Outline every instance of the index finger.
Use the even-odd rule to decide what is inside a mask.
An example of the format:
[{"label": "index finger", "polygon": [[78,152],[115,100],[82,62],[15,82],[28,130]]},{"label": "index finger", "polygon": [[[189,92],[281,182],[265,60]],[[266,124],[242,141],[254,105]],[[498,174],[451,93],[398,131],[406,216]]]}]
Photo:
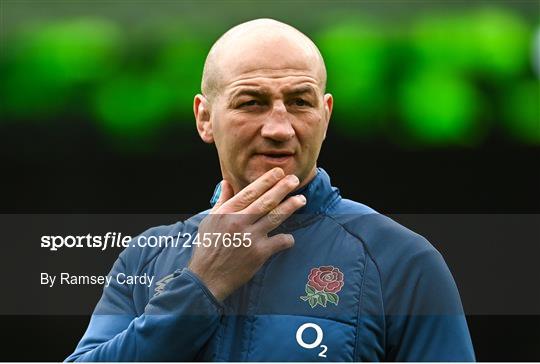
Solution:
[{"label": "index finger", "polygon": [[283,169],[277,167],[268,171],[243,189],[230,199],[223,204],[220,210],[223,214],[224,210],[230,213],[242,210],[251,204],[264,193],[272,187],[285,176]]}]

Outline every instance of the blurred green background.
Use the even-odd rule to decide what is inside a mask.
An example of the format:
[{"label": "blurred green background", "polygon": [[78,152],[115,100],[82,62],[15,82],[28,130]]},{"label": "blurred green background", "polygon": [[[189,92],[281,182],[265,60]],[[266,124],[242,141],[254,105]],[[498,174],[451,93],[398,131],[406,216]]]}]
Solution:
[{"label": "blurred green background", "polygon": [[97,1],[22,2],[2,1],[1,16],[0,90],[2,123],[33,124],[53,123],[59,119],[94,124],[110,143],[131,146],[126,150],[158,148],[160,135],[171,125],[182,125],[193,130],[192,97],[198,92],[204,59],[214,41],[231,26],[256,17],[270,17],[287,22],[309,35],[319,46],[326,60],[329,76],[328,89],[336,99],[332,126],[336,132],[363,141],[380,140],[401,146],[426,147],[478,147],[491,142],[540,146],[539,25],[539,3],[535,1],[505,3],[501,2],[273,2],[234,1],[222,2],[156,1],[151,2]]},{"label": "blurred green background", "polygon": [[[540,146],[540,13],[539,1],[255,1],[98,0],[94,1],[0,1],[0,154],[2,158],[2,212],[7,213],[193,213],[206,209],[215,184],[222,178],[214,148],[202,143],[196,133],[192,111],[192,96],[198,92],[204,59],[213,42],[230,27],[254,18],[271,17],[291,24],[315,39],[326,59],[329,77],[328,90],[336,96],[334,114],[318,163],[328,171],[344,196],[368,205],[383,213],[459,213],[538,213],[540,209],[540,170],[538,166]],[[5,327],[4,360],[57,361],[67,357],[86,328],[88,317],[5,316],[1,324]],[[538,361],[538,316],[467,316],[478,361]],[[525,254],[509,241],[500,247],[496,238],[486,256],[448,244],[448,262],[459,281],[465,303],[481,290],[470,281],[470,272],[506,267],[513,254]],[[510,277],[497,286],[513,284]],[[487,231],[479,240],[490,239]]]}]

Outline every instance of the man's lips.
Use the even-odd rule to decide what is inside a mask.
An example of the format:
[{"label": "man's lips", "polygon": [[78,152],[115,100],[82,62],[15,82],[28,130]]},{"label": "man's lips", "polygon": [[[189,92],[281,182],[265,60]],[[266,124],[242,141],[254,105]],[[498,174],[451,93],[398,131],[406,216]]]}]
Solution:
[{"label": "man's lips", "polygon": [[265,151],[256,153],[254,155],[263,159],[268,162],[274,163],[278,163],[277,164],[286,162],[293,158],[295,154],[294,152],[286,151]]}]

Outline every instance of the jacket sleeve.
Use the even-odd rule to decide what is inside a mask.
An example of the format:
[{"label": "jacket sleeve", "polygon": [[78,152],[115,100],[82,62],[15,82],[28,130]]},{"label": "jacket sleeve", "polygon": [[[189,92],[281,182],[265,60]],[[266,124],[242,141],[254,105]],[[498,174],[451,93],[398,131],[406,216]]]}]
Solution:
[{"label": "jacket sleeve", "polygon": [[[186,269],[176,271],[163,292],[151,298],[145,308],[144,313],[137,315],[133,303],[132,291],[128,286],[113,283],[105,288],[101,299],[95,309],[86,332],[73,353],[65,361],[193,361],[199,351],[211,336],[217,327],[222,311],[222,306],[198,278],[191,272]],[[122,253],[115,263],[110,274],[114,276],[121,272],[128,274]]]},{"label": "jacket sleeve", "polygon": [[399,262],[395,262],[392,277],[388,277],[387,286],[387,341],[387,360],[404,362],[413,361],[475,361],[475,356],[471,340],[457,287],[447,266],[439,252],[432,247],[408,256],[401,256]]}]

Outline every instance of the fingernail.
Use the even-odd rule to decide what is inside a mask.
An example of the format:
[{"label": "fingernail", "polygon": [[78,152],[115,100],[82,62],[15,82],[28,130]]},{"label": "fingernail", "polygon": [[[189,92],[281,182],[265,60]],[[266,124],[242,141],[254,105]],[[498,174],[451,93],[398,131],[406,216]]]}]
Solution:
[{"label": "fingernail", "polygon": [[277,178],[282,178],[284,175],[284,173],[282,169],[280,168],[275,168],[273,172],[273,175]]},{"label": "fingernail", "polygon": [[302,203],[302,204],[306,204],[307,201],[304,195],[300,194],[301,195],[297,195],[299,199]]},{"label": "fingernail", "polygon": [[299,180],[297,176],[295,175],[290,175],[289,177],[288,175],[289,180],[295,184],[298,184],[299,182]]}]

